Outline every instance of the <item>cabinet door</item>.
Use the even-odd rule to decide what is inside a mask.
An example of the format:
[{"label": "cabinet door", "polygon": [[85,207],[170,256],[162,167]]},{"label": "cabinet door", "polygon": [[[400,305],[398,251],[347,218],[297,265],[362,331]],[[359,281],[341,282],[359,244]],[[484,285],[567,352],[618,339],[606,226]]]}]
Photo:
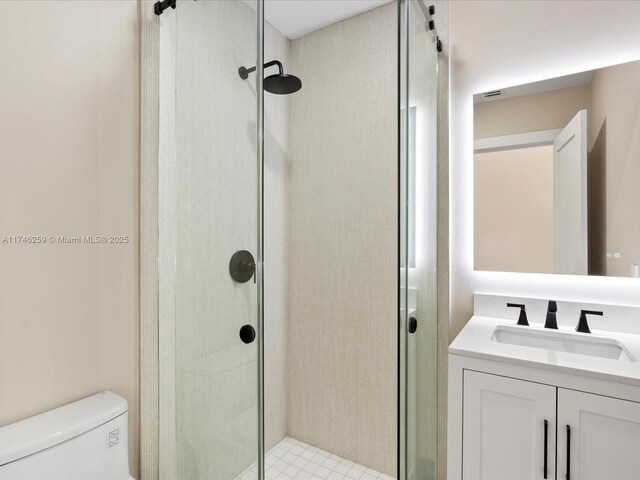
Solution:
[{"label": "cabinet door", "polygon": [[471,371],[464,371],[463,440],[463,478],[467,480],[528,480],[555,479],[556,387]]},{"label": "cabinet door", "polygon": [[[558,479],[577,480],[638,480],[640,476],[640,403],[558,388]],[[566,460],[569,452],[570,466]],[[570,427],[570,439],[566,427]]]}]

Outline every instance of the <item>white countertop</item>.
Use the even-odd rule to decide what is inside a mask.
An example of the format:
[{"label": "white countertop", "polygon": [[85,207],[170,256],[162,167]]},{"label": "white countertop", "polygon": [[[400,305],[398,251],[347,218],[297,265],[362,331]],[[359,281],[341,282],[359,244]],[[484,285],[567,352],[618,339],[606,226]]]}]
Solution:
[{"label": "white countertop", "polygon": [[485,359],[523,366],[546,369],[578,375],[640,386],[640,334],[613,332],[593,329],[591,334],[578,333],[572,328],[560,326],[558,331],[580,336],[601,337],[618,340],[637,361],[631,362],[545,349],[541,348],[500,343],[492,339],[496,327],[503,326],[542,331],[550,331],[541,324],[533,323],[529,326],[517,326],[515,321],[474,315],[449,347],[449,353],[459,355]]}]

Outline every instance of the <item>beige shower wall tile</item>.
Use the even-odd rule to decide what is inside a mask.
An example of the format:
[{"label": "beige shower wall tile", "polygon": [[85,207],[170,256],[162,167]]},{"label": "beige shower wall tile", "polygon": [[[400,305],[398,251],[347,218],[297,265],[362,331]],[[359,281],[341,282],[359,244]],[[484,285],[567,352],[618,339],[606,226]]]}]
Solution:
[{"label": "beige shower wall tile", "polygon": [[397,100],[396,6],[392,3],[309,34],[291,42],[292,72],[303,80],[303,90],[291,97],[289,150],[291,157],[288,172],[288,427],[290,436],[387,474],[396,474],[397,370]]}]

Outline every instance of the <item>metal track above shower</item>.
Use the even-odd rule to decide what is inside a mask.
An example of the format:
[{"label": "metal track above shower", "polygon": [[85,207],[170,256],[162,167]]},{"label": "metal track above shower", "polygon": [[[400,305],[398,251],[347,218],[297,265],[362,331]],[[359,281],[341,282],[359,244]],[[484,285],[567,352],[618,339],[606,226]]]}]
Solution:
[{"label": "metal track above shower", "polygon": [[435,5],[429,5],[428,8],[423,0],[418,0],[418,4],[426,20],[425,25],[425,30],[433,32],[434,40],[435,47],[438,53],[442,52],[443,48],[442,42],[438,34],[437,29],[436,23],[434,19],[436,11]]}]

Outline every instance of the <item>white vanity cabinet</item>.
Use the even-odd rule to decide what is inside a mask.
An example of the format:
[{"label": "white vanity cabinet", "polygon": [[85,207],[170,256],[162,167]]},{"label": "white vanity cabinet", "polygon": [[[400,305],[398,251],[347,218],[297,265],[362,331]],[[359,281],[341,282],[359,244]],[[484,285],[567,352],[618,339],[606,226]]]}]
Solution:
[{"label": "white vanity cabinet", "polygon": [[[636,480],[640,478],[640,403],[587,393],[559,388],[557,408],[558,416],[558,478],[567,478],[567,466],[570,479],[593,480],[599,479]],[[567,434],[567,425],[570,429],[570,439]],[[567,454],[570,455],[570,467],[567,461]]]},{"label": "white vanity cabinet", "polygon": [[462,463],[462,479],[503,480],[565,479],[572,480],[636,480],[640,478],[640,403],[496,374],[464,369],[462,373]]},{"label": "white vanity cabinet", "polygon": [[[640,307],[631,307],[561,301],[556,302],[558,328],[546,328],[539,320],[544,320],[548,306],[547,300],[480,294],[474,294],[474,314],[449,346],[448,367],[448,417],[447,480],[622,480],[640,480],[640,315]],[[575,323],[583,310],[604,312],[603,316],[591,321],[591,333],[576,331]],[[519,325],[510,304],[526,305],[530,325]]]},{"label": "white vanity cabinet", "polygon": [[465,479],[515,480],[515,479],[530,480],[544,478],[544,466],[546,461],[548,479],[555,478],[556,387],[466,370],[464,376],[463,433],[463,470]]}]

